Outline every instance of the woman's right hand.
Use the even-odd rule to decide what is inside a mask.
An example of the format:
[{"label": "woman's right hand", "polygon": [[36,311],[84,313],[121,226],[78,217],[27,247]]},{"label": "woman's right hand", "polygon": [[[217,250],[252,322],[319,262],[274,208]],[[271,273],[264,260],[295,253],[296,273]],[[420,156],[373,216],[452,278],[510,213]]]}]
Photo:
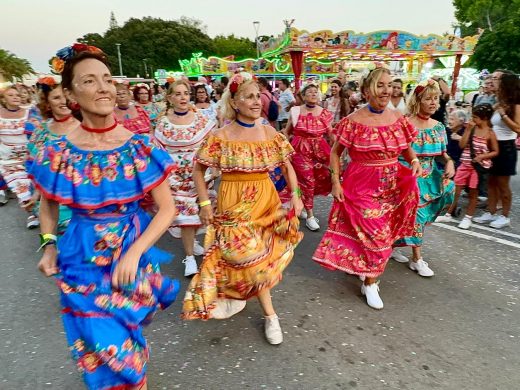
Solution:
[{"label": "woman's right hand", "polygon": [[338,201],[343,202],[345,198],[344,199],[344,194],[343,189],[340,183],[338,182],[334,182],[332,186],[332,190],[331,192],[335,200],[336,199]]},{"label": "woman's right hand", "polygon": [[199,216],[202,223],[202,224],[206,225],[210,225],[213,221],[214,217],[213,216],[213,212],[211,204],[200,208]]},{"label": "woman's right hand", "polygon": [[59,269],[57,266],[57,251],[55,245],[48,245],[45,249],[41,259],[38,264],[38,268],[44,275],[48,277],[59,273]]},{"label": "woman's right hand", "polygon": [[414,161],[412,164],[411,168],[412,170],[412,175],[415,177],[421,177],[423,172],[422,167],[422,166],[419,161]]}]

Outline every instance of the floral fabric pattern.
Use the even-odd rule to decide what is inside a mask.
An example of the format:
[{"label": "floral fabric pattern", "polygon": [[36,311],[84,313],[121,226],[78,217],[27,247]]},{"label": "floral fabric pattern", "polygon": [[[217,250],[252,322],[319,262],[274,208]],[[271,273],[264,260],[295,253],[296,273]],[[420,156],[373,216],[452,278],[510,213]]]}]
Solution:
[{"label": "floral fabric pattern", "polygon": [[127,114],[123,121],[118,120],[118,122],[124,126],[127,129],[131,131],[136,134],[149,134],[151,131],[151,121],[149,116],[145,109],[138,105],[134,106],[138,114],[135,118],[130,118]]},{"label": "floral fabric pattern", "polygon": [[370,277],[377,277],[383,273],[392,251],[392,246],[395,240],[410,234],[413,230],[418,201],[418,191],[415,177],[412,176],[410,169],[399,164],[398,157],[416,135],[416,129],[402,116],[389,126],[372,126],[358,123],[346,117],[338,125],[337,131],[339,142],[345,146],[352,160],[348,165],[342,177],[342,186],[345,198],[344,202],[334,201],[329,217],[329,225],[312,259],[327,268]]},{"label": "floral fabric pattern", "polygon": [[[198,149],[210,132],[215,127],[216,123],[207,119],[203,114],[197,111],[193,122],[188,125],[176,125],[170,122],[167,117],[163,117],[159,122],[155,130],[155,138],[170,155],[174,163],[174,168],[169,177],[169,181],[172,194],[176,202],[179,214],[172,226],[197,226],[201,225],[199,217],[199,209],[197,201],[198,195],[192,177],[193,173],[194,159]],[[208,170],[206,174],[206,182],[209,190],[210,200],[214,200],[216,196],[213,186],[212,172]]]},{"label": "floral fabric pattern", "polygon": [[122,389],[141,385],[145,380],[148,349],[142,328],[150,321],[158,308],[166,308],[173,302],[179,289],[179,283],[160,274],[160,263],[169,261],[170,255],[154,247],[146,251],[139,260],[135,283],[116,290],[112,288],[111,280],[115,267],[150,223],[151,217],[142,210],[140,203],[146,193],[165,181],[173,165],[167,153],[151,144],[147,136],[135,135],[120,147],[105,151],[87,151],[77,148],[64,138],[49,141],[39,149],[31,166],[31,174],[37,186],[46,197],[68,205],[72,211],[72,217],[64,234],[58,242],[58,266],[61,272],[54,277],[61,292],[62,313],[65,332],[73,355],[89,389]]}]

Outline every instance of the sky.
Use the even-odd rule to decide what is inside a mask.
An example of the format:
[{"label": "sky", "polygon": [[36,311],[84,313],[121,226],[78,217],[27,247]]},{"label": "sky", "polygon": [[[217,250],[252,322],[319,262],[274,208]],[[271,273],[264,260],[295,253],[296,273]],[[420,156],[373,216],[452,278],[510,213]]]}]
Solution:
[{"label": "sky", "polygon": [[3,18],[0,27],[0,47],[30,61],[37,72],[48,72],[48,61],[58,49],[73,43],[80,37],[88,33],[104,33],[108,28],[111,10],[120,26],[131,17],[140,18],[149,16],[172,20],[185,16],[202,20],[207,26],[208,36],[235,34],[255,39],[254,21],[259,21],[259,35],[278,35],[284,30],[283,19],[295,19],[294,27],[311,32],[325,29],[335,31],[352,30],[356,32],[368,32],[380,30],[401,30],[417,34],[442,33],[453,30],[455,20],[452,0],[389,0],[268,0],[243,2],[234,0],[192,0],[188,1],[168,0],[88,0],[1,0]]}]

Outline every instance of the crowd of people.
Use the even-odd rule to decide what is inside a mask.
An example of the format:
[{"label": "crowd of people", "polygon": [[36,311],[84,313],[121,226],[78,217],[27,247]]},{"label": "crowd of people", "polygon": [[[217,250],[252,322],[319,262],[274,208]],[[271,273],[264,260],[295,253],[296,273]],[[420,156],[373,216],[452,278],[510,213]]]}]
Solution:
[{"label": "crowd of people", "polygon": [[[204,77],[193,83],[183,77],[164,86],[131,85],[113,81],[105,54],[95,47],[77,44],[59,51],[61,82],[50,76],[39,80],[37,100],[25,85],[13,85],[2,92],[0,115],[0,204],[6,204],[9,190],[27,215],[27,228],[40,227],[41,272],[55,278],[60,289],[63,318],[67,341],[90,389],[146,389],[146,363],[150,355],[142,330],[158,308],[167,309],[179,292],[179,282],[161,273],[160,264],[169,261],[170,255],[153,246],[165,232],[183,241],[185,276],[192,278],[183,298],[182,319],[226,319],[242,311],[250,298],[258,298],[265,320],[265,338],[272,345],[283,343],[283,334],[271,294],[303,238],[299,217],[311,233],[328,226],[311,259],[326,268],[358,276],[362,281],[361,290],[370,308],[383,309],[378,283],[390,258],[408,263],[410,269],[427,278],[434,275],[422,250],[425,228],[434,221],[454,221],[460,195],[466,190],[470,201],[458,228],[469,229],[473,221],[500,228],[510,225],[511,198],[510,177],[516,174],[516,140],[520,130],[520,81],[517,75],[499,69],[483,82],[487,90],[475,98],[470,117],[465,109],[448,112],[446,84],[442,79],[422,81],[405,95],[402,81],[384,67],[377,67],[357,81],[347,81],[344,74],[331,81],[325,98],[318,84],[308,83],[293,93],[290,80],[282,79],[275,84],[241,71],[211,84]],[[328,224],[319,221],[314,212],[315,196],[333,196]],[[487,212],[473,219],[478,200],[488,200]],[[399,251],[399,247],[412,247],[411,259]],[[204,232],[204,246],[195,238]],[[204,256],[198,265],[196,256]]]}]

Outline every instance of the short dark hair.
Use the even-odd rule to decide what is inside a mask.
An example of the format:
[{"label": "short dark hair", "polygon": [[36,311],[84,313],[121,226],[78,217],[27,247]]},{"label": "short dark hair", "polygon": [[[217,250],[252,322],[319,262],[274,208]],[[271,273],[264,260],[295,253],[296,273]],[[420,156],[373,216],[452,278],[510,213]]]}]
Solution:
[{"label": "short dark hair", "polygon": [[110,71],[110,66],[107,58],[105,54],[101,52],[82,51],[70,59],[66,61],[61,75],[62,79],[61,84],[64,89],[72,90],[72,82],[74,75],[74,69],[76,65],[83,61],[87,59],[94,59],[99,61],[106,65]]},{"label": "short dark hair", "polygon": [[258,83],[266,88],[268,88],[269,84],[269,83],[266,78],[262,77],[259,77],[257,81]]},{"label": "short dark hair", "polygon": [[282,83],[287,87],[291,86],[290,85],[290,83],[288,79],[284,78],[280,79],[279,81]]},{"label": "short dark hair", "polygon": [[396,82],[401,84],[402,87],[403,83],[402,79],[398,78],[395,79],[391,81],[394,82]]},{"label": "short dark hair", "polygon": [[483,120],[490,120],[494,112],[493,107],[488,103],[485,103],[477,105],[472,109],[472,115],[474,115]]}]

